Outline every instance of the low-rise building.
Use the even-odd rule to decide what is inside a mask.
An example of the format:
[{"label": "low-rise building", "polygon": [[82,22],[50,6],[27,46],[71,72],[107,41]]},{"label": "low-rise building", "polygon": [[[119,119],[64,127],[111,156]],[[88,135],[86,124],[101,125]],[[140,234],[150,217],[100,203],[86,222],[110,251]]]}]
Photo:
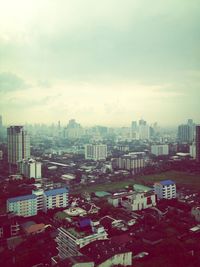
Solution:
[{"label": "low-rise building", "polygon": [[83,247],[94,241],[98,240],[107,239],[107,233],[104,228],[98,224],[97,225],[92,227],[90,231],[84,231],[83,229],[69,228],[67,229],[63,227],[58,228],[59,233],[56,239],[56,241],[58,245],[57,250],[58,248],[59,254],[58,255],[60,259],[64,259],[70,256],[75,256],[80,255],[80,254],[79,250]]},{"label": "low-rise building", "polygon": [[31,195],[17,196],[19,197],[9,198],[7,201],[7,212],[12,212],[19,216],[27,217],[36,215],[37,213],[37,196],[33,194],[29,194]]},{"label": "low-rise building", "polygon": [[68,189],[66,188],[56,188],[58,189],[47,190],[49,191],[44,191],[44,206],[43,210],[46,212],[49,209],[51,209],[63,207],[67,207],[68,205]]},{"label": "low-rise building", "polygon": [[146,209],[151,207],[156,206],[156,197],[154,193],[152,192],[144,192],[139,193],[134,192],[130,195],[122,199],[121,204],[121,205],[129,210],[134,211],[136,211]]},{"label": "low-rise building", "polygon": [[175,182],[174,182],[170,180],[165,180],[163,181],[159,181],[161,182],[154,183],[154,191],[158,198],[159,199],[171,199],[176,198],[176,186]]},{"label": "low-rise building", "polygon": [[19,216],[27,217],[37,215],[38,211],[41,210],[45,212],[49,209],[68,207],[68,189],[66,188],[58,188],[56,189],[55,189],[44,191],[41,189],[37,190],[33,190],[31,195],[25,195],[7,199],[7,210],[8,212],[12,212]]},{"label": "low-rise building", "polygon": [[81,253],[92,259],[97,267],[102,267],[121,266],[132,266],[132,252],[128,249],[122,244],[118,244],[118,242],[114,242],[111,240],[98,240],[96,241],[91,243],[81,249]]},{"label": "low-rise building", "polygon": [[200,206],[196,206],[198,207],[193,207],[191,211],[191,215],[194,217],[197,222],[200,222]]},{"label": "low-rise building", "polygon": [[164,155],[169,155],[169,145],[167,144],[161,144],[159,145],[152,145],[151,148],[151,153],[157,156]]},{"label": "low-rise building", "polygon": [[18,235],[20,231],[20,226],[18,222],[17,218],[14,217],[9,214],[5,214],[0,216],[0,240],[3,239],[9,238]]}]

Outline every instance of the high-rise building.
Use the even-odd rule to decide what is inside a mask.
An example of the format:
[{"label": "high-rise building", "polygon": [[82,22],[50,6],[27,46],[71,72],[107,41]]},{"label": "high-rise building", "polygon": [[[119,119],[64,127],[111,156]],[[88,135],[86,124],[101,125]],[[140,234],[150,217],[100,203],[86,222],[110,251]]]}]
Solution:
[{"label": "high-rise building", "polygon": [[2,115],[0,115],[0,128],[2,128],[3,124],[2,119]]},{"label": "high-rise building", "polygon": [[85,147],[85,159],[98,160],[105,160],[107,156],[107,145],[99,144],[87,144]]},{"label": "high-rise building", "polygon": [[135,140],[136,139],[138,139],[138,130],[137,121],[132,121],[131,126],[131,138]]},{"label": "high-rise building", "polygon": [[8,161],[10,168],[11,173],[16,167],[18,162],[23,160],[24,158],[25,160],[30,158],[30,137],[24,129],[23,126],[10,126],[7,130],[8,153]]},{"label": "high-rise building", "polygon": [[80,138],[83,133],[83,129],[79,123],[77,123],[74,119],[70,119],[72,120],[69,120],[69,122],[67,126],[64,130],[64,137],[70,139],[76,139]]},{"label": "high-rise building", "polygon": [[200,164],[200,125],[196,125],[196,158],[197,162],[199,162]]},{"label": "high-rise building", "polygon": [[195,125],[192,119],[188,119],[188,120],[187,124],[183,124],[178,126],[178,137],[179,141],[183,142],[187,142],[192,143],[194,141],[195,137]]},{"label": "high-rise building", "polygon": [[28,159],[30,160],[23,160],[18,163],[19,168],[19,172],[25,176],[25,177],[30,178],[40,179],[42,177],[41,174],[41,162],[37,161],[33,159]]}]

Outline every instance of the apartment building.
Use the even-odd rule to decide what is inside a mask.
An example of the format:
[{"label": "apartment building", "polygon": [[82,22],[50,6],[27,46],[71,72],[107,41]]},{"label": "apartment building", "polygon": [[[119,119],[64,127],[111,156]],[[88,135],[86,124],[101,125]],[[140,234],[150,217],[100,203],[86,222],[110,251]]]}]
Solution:
[{"label": "apartment building", "polygon": [[161,181],[154,184],[154,191],[158,198],[159,199],[171,199],[176,198],[176,186],[175,182],[174,182],[170,180],[163,180],[165,181]]}]

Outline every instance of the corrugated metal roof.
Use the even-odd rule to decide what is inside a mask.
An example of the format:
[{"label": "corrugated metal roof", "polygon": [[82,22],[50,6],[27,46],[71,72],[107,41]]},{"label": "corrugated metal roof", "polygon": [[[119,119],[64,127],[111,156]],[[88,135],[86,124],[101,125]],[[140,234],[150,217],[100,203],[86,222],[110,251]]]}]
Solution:
[{"label": "corrugated metal roof", "polygon": [[35,199],[38,197],[36,195],[32,194],[29,195],[19,196],[18,197],[10,198],[9,197],[8,202],[14,202],[27,200],[31,199]]},{"label": "corrugated metal roof", "polygon": [[47,196],[52,196],[65,193],[68,193],[68,189],[66,188],[57,188],[59,189],[54,189],[46,191],[43,193]]}]

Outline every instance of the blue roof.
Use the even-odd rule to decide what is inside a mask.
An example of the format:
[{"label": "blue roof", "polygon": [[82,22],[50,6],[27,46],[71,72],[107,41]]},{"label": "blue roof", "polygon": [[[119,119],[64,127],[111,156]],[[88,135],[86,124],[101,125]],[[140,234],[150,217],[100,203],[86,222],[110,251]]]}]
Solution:
[{"label": "blue roof", "polygon": [[57,188],[59,189],[54,189],[46,191],[43,193],[47,196],[53,196],[65,193],[68,193],[68,189],[66,188]]},{"label": "blue roof", "polygon": [[175,182],[171,180],[163,180],[165,181],[160,181],[160,184],[164,186],[167,186],[175,184]]},{"label": "blue roof", "polygon": [[84,228],[85,227],[90,226],[91,222],[91,219],[89,218],[82,218],[84,219],[80,219],[79,222],[80,228]]},{"label": "blue roof", "polygon": [[8,198],[8,202],[14,202],[26,200],[32,199],[36,199],[37,197],[37,196],[33,194],[29,194],[29,195],[20,196],[12,198]]}]

